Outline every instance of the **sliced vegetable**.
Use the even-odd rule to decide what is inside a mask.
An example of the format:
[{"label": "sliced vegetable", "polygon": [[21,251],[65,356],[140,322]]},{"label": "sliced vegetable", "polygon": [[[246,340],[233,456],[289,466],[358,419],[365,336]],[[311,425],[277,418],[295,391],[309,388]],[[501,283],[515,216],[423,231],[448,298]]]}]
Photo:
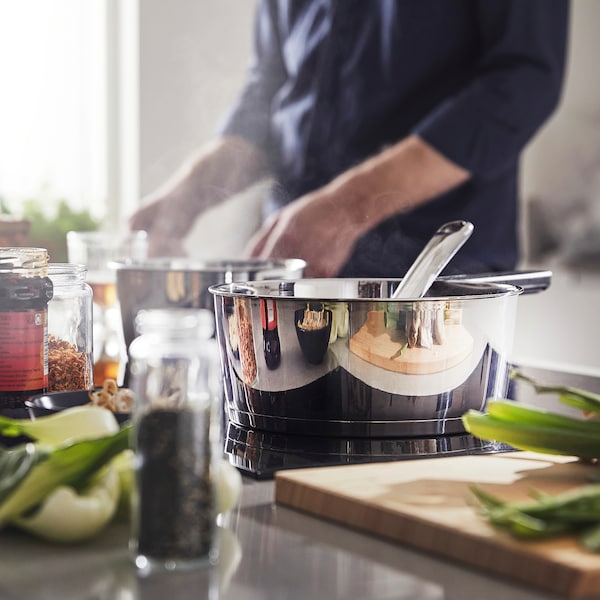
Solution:
[{"label": "sliced vegetable", "polygon": [[129,447],[129,434],[130,426],[126,425],[113,434],[95,439],[79,441],[58,447],[29,443],[7,451],[0,451],[0,527],[18,518],[41,502],[56,488],[61,485],[73,487],[77,489],[86,486],[96,471],[105,465],[114,457]]},{"label": "sliced vegetable", "polygon": [[578,536],[580,543],[589,550],[596,551],[600,550],[600,484],[592,484],[578,487],[556,495],[543,494],[532,492],[532,500],[517,502],[505,502],[476,486],[472,487],[473,492],[481,503],[483,514],[493,525],[502,529],[517,537],[524,539],[539,539],[569,534]]},{"label": "sliced vegetable", "polygon": [[9,437],[15,437],[23,435],[46,444],[61,444],[66,442],[87,439],[91,439],[115,433],[119,429],[119,425],[113,413],[108,409],[92,406],[75,406],[34,420],[26,419],[16,419],[0,416],[0,434]]},{"label": "sliced vegetable", "polygon": [[216,462],[214,482],[216,498],[216,513],[220,514],[228,512],[235,507],[240,497],[242,485],[242,480],[239,471],[227,461],[222,459]]},{"label": "sliced vegetable", "polygon": [[88,484],[78,493],[74,488],[63,485],[56,487],[34,511],[14,519],[12,524],[40,538],[53,542],[70,543],[84,541],[99,533],[115,515],[120,497],[119,477],[115,468],[110,465],[91,478]]},{"label": "sliced vegetable", "polygon": [[131,497],[134,485],[134,453],[130,448],[120,453],[111,461],[111,465],[115,470],[118,476],[120,492],[116,514],[116,518],[125,520],[129,518],[131,509]]},{"label": "sliced vegetable", "polygon": [[[486,414],[472,410],[463,415],[463,422],[466,430],[478,438],[506,443],[518,449],[551,454],[558,454],[596,460],[600,458],[600,421],[596,419],[585,419],[584,415],[600,413],[600,395],[572,387],[543,385],[516,371],[511,374],[512,378],[531,384],[538,393],[556,393],[563,404],[580,409],[583,413],[580,419],[550,412],[511,400],[493,400],[488,402]],[[584,548],[594,552],[600,552],[600,483],[590,483],[556,495],[533,491],[530,500],[523,502],[505,502],[475,486],[473,492],[481,503],[484,516],[495,526],[503,529],[520,538],[536,539],[561,535],[576,535],[579,542]]]}]

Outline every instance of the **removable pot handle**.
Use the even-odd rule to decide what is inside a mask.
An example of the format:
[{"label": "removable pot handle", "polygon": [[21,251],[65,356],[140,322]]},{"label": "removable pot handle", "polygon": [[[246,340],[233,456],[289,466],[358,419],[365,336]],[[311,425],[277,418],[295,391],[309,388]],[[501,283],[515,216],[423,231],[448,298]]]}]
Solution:
[{"label": "removable pot handle", "polygon": [[440,280],[449,281],[458,281],[468,283],[483,283],[504,284],[517,286],[523,289],[523,294],[530,294],[540,292],[545,290],[550,286],[552,277],[552,271],[548,270],[517,270],[515,271],[496,272],[476,274],[463,274],[439,277]]}]

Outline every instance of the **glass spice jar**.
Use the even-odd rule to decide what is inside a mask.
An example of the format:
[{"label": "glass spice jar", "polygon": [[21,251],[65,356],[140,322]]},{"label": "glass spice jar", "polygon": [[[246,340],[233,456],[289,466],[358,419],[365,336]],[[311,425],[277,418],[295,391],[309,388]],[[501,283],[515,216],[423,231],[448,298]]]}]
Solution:
[{"label": "glass spice jar", "polygon": [[83,265],[68,263],[49,263],[48,274],[54,286],[54,295],[48,306],[48,391],[73,391],[93,388],[93,295],[91,287],[86,283],[87,268]]},{"label": "glass spice jar", "polygon": [[47,391],[48,379],[48,347],[47,343],[48,319],[48,304],[53,294],[53,285],[47,274],[48,254],[45,248],[19,247],[0,247],[0,409],[20,411],[24,409],[24,401],[31,395]]},{"label": "glass spice jar", "polygon": [[135,453],[135,480],[132,506],[130,548],[135,565],[141,573],[183,570],[214,564],[217,557],[215,541],[216,516],[212,483],[212,465],[220,435],[217,405],[221,399],[220,359],[214,333],[214,317],[211,311],[200,309],[156,309],[140,311],[136,319],[136,329],[139,335],[129,346],[130,385],[135,397],[132,419],[133,429],[132,447]]}]

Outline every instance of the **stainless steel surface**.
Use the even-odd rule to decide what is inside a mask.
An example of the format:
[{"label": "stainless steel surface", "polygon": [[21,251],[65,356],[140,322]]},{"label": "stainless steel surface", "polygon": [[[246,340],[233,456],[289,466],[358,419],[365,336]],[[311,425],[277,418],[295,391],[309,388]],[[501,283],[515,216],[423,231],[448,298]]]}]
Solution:
[{"label": "stainless steel surface", "polygon": [[392,299],[413,299],[423,297],[436,278],[456,253],[470,237],[475,227],[469,222],[460,220],[450,222],[441,226],[426,245],[406,273],[398,286],[393,293]]},{"label": "stainless steel surface", "polygon": [[[513,286],[435,280],[425,299],[409,301],[390,299],[399,280],[303,279],[281,281],[275,280],[214,286],[216,324],[226,382],[226,404],[229,417],[237,425],[280,433],[348,437],[383,437],[444,435],[465,432],[460,418],[467,409],[483,407],[488,398],[503,396],[508,385],[506,359],[511,346],[517,299],[522,290]],[[407,350],[405,319],[416,309],[444,311],[445,341]],[[313,345],[321,348],[318,361],[308,352],[298,333],[300,316],[306,307],[329,314],[330,332],[323,327],[314,332]],[[269,331],[265,327],[264,309],[266,301],[273,305],[277,326]],[[276,361],[268,354],[274,346],[278,354]],[[270,344],[274,331],[278,335],[276,344]]]},{"label": "stainless steel surface", "polygon": [[496,272],[473,274],[465,274],[439,277],[443,280],[464,282],[471,283],[487,283],[512,285],[522,288],[524,294],[531,294],[540,292],[549,288],[552,280],[553,271],[547,270],[519,270],[515,271]]},{"label": "stainless steel surface", "polygon": [[123,261],[116,261],[110,264],[116,271],[118,296],[120,305],[125,343],[127,348],[135,336],[134,321],[138,311],[144,309],[179,307],[213,309],[213,300],[208,290],[209,286],[224,283],[260,280],[273,278],[290,279],[302,277],[306,261],[299,259],[275,260],[222,260],[200,261],[185,259],[156,258],[133,262]]},{"label": "stainless steel surface", "polygon": [[[128,529],[125,523],[114,524],[91,542],[75,546],[52,545],[37,541],[17,531],[7,529],[0,531],[1,600],[176,600],[304,600],[308,599],[335,600],[350,598],[374,600],[507,600],[547,600],[558,597],[491,576],[473,569],[339,526],[275,504],[273,482],[245,478],[241,503],[226,519],[221,534],[225,549],[220,565],[212,570],[169,575],[162,577],[138,578],[129,559],[127,547]],[[566,383],[600,393],[600,381],[596,378],[525,370],[550,382]],[[523,399],[527,399],[529,390],[523,387]]]}]

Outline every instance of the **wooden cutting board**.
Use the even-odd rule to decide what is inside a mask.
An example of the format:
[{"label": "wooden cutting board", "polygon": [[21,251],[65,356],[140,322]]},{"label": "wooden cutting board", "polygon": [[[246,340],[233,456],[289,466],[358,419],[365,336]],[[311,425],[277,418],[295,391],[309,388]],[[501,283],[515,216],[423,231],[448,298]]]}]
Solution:
[{"label": "wooden cutting board", "polygon": [[600,556],[582,550],[572,538],[530,542],[521,542],[490,526],[480,515],[470,487],[473,483],[507,500],[525,499],[532,488],[553,494],[589,482],[588,477],[599,469],[570,457],[560,457],[522,452],[510,452],[501,454],[410,460],[392,462],[283,471],[275,474],[275,496],[276,502],[379,536],[571,598],[600,596]]}]

